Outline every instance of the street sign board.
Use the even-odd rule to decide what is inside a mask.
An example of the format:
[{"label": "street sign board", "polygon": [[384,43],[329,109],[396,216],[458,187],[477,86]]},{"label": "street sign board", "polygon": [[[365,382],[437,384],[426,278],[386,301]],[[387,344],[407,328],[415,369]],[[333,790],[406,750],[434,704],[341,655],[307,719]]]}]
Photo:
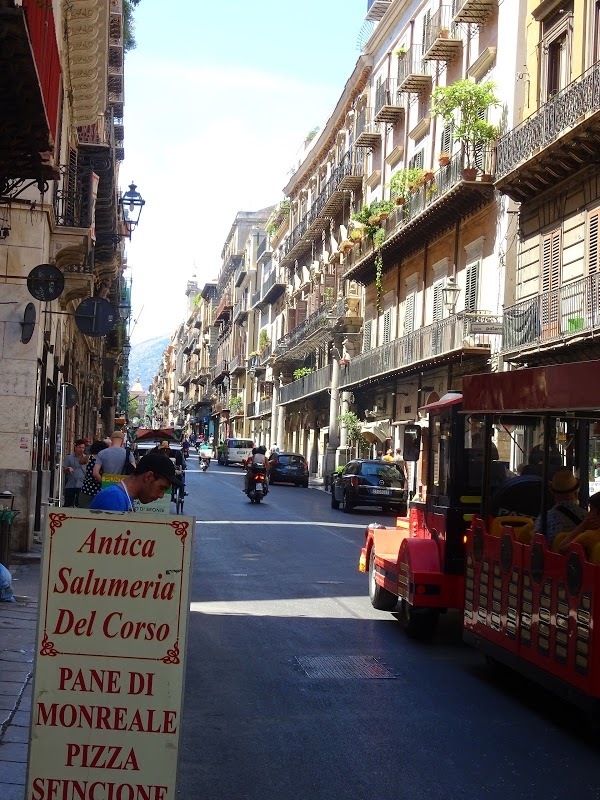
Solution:
[{"label": "street sign board", "polygon": [[36,649],[27,786],[27,798],[150,798],[154,800],[176,800],[177,755],[181,718],[189,600],[189,584],[194,518],[180,516],[112,513],[59,508],[49,513],[44,542],[40,611]]},{"label": "street sign board", "polygon": [[497,335],[501,335],[503,331],[503,326],[502,322],[493,322],[471,321],[470,324],[470,332],[475,333]]},{"label": "street sign board", "polygon": [[64,276],[60,269],[53,265],[49,264],[40,264],[32,269],[27,278],[27,286],[30,293],[34,298],[40,301],[51,301],[56,299],[62,294],[65,284]]}]

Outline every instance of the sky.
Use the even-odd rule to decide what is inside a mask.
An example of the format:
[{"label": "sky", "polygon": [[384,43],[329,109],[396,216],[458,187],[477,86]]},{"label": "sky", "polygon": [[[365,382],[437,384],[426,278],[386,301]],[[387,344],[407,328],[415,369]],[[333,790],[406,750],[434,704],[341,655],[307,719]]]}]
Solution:
[{"label": "sky", "polygon": [[120,185],[123,192],[133,180],[146,202],[139,224],[127,246],[128,275],[132,280],[132,344],[173,333],[186,314],[185,287],[194,274],[199,285],[218,276],[223,245],[238,211],[255,211],[280,201],[305,136],[316,126],[323,127],[333,110],[360,54],[357,44],[367,9],[367,0],[304,0],[282,3],[277,0],[230,0],[222,5],[204,0],[179,0],[176,4],[158,0],[142,0],[135,12],[135,36],[138,46],[125,57],[125,159],[120,168]]}]

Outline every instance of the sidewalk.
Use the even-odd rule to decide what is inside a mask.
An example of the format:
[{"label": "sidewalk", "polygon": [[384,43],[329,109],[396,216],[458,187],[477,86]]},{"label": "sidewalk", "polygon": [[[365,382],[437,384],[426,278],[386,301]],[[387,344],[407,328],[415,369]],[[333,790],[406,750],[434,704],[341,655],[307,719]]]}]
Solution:
[{"label": "sidewalk", "polygon": [[38,598],[40,574],[39,549],[37,553],[31,553],[24,563],[11,567],[16,603],[0,603],[0,800],[24,800],[28,747],[33,664],[38,608]]}]

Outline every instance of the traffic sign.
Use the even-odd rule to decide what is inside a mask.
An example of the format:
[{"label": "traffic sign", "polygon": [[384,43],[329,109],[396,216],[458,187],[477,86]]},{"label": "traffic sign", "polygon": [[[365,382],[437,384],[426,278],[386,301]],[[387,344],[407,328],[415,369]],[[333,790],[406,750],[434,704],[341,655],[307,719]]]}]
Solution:
[{"label": "traffic sign", "polygon": [[27,287],[30,294],[36,299],[40,301],[51,301],[57,299],[62,293],[64,289],[65,281],[63,273],[56,266],[49,264],[40,264],[32,269],[27,278]]}]

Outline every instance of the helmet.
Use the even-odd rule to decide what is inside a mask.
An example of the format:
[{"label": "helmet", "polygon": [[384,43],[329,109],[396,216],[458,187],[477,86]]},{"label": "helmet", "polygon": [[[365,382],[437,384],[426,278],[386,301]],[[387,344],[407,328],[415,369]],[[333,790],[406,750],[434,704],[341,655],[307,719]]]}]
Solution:
[{"label": "helmet", "polygon": [[262,445],[257,448],[257,452],[264,455],[266,454],[266,447],[263,445]]}]

